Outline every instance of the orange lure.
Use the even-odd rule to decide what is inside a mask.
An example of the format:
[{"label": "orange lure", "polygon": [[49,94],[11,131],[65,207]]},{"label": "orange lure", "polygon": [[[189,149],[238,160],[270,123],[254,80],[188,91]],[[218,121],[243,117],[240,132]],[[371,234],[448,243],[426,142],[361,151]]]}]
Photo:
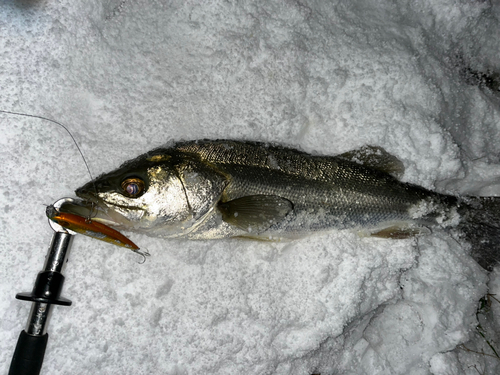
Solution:
[{"label": "orange lure", "polygon": [[119,232],[104,224],[96,222],[84,217],[69,213],[60,212],[53,206],[48,206],[46,212],[48,218],[63,227],[75,232],[100,240],[135,251],[139,250],[139,247],[126,237]]}]

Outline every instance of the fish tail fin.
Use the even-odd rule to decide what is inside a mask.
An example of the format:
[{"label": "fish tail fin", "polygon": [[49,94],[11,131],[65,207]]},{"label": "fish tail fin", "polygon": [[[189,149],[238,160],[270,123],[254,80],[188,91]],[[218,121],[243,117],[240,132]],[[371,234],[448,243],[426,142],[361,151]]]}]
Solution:
[{"label": "fish tail fin", "polygon": [[461,221],[459,225],[459,229],[462,233],[463,237],[468,241],[471,246],[471,255],[478,263],[478,264],[490,272],[497,264],[500,264],[500,197],[468,197],[463,199],[459,207],[459,212],[461,215]]}]

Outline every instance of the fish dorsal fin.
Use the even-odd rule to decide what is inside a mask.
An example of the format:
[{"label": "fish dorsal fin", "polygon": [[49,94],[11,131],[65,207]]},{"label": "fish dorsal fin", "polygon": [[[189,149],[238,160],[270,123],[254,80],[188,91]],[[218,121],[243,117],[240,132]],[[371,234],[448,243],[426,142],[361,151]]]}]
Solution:
[{"label": "fish dorsal fin", "polygon": [[382,147],[366,145],[358,149],[347,152],[339,155],[340,158],[358,163],[390,174],[399,179],[404,173],[405,169],[403,163],[396,157],[390,154],[384,149]]},{"label": "fish dorsal fin", "polygon": [[259,233],[264,231],[273,225],[283,220],[293,208],[292,204],[288,199],[273,195],[252,195],[243,197],[226,202],[218,204],[218,208],[222,215],[222,219],[227,223],[235,226],[249,233]]},{"label": "fish dorsal fin", "polygon": [[424,227],[417,227],[399,226],[395,225],[387,228],[382,229],[376,232],[370,234],[371,237],[385,238],[396,239],[404,239],[413,237],[419,235],[431,233],[429,229]]}]

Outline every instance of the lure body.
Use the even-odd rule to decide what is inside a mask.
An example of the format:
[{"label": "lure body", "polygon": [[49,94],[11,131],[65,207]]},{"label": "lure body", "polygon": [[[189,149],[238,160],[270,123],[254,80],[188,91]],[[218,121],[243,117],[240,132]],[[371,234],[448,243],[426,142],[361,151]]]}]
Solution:
[{"label": "lure body", "polygon": [[78,215],[70,213],[58,211],[54,206],[48,206],[46,210],[46,214],[48,218],[63,227],[72,231],[103,241],[135,251],[139,250],[139,247],[121,233],[106,225]]}]

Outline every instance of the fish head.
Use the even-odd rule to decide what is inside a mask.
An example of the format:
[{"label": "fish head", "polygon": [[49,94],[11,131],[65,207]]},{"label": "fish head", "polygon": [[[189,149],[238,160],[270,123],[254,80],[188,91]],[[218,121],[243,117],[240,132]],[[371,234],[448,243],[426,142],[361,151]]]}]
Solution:
[{"label": "fish head", "polygon": [[[189,230],[200,216],[200,212],[209,210],[209,202],[205,199],[198,203],[196,199],[200,200],[200,196],[190,198],[191,186],[185,186],[193,183],[192,175],[199,175],[192,169],[196,170],[196,166],[186,167],[192,164],[181,158],[158,151],[139,156],[137,159],[127,162],[117,169],[109,173],[104,174],[86,184],[75,191],[77,196],[87,201],[93,202],[97,209],[91,219],[114,227],[144,233],[151,233],[167,237],[174,237],[182,234]],[[207,181],[197,180],[201,185]],[[200,204],[205,207],[200,209]]]}]

